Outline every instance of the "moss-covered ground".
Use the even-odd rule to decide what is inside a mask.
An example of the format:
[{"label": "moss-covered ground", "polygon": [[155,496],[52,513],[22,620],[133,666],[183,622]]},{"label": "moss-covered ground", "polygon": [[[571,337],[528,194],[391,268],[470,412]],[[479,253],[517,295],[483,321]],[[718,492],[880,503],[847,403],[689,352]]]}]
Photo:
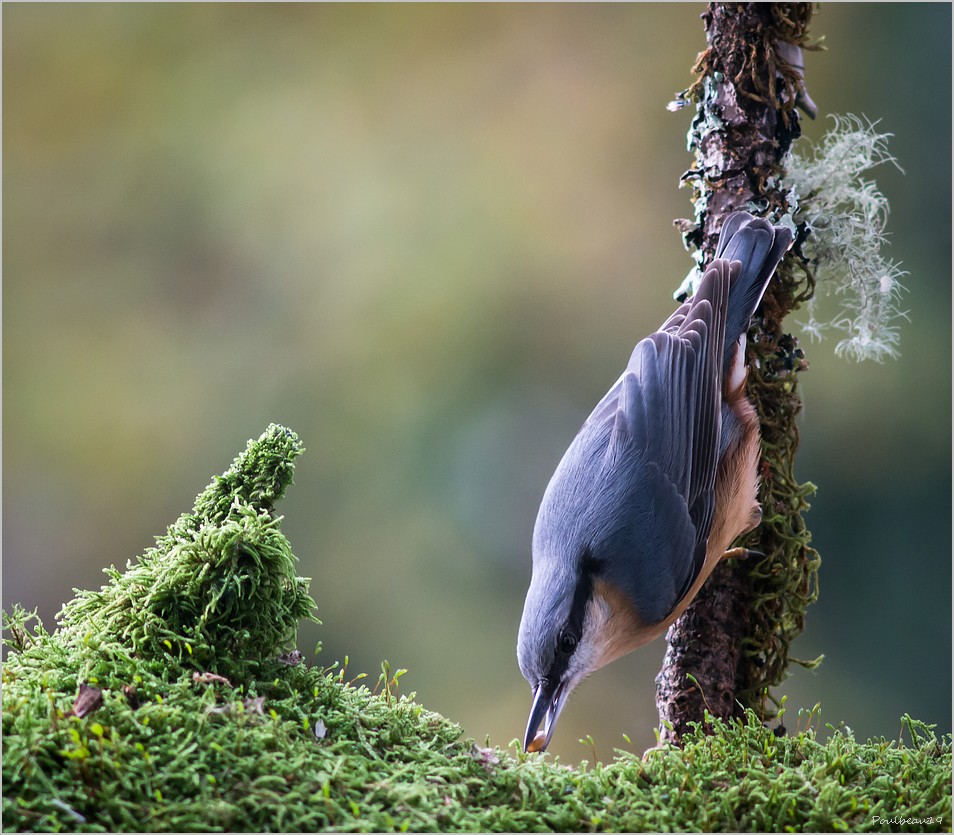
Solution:
[{"label": "moss-covered ground", "polygon": [[385,666],[374,690],[348,682],[346,670],[309,665],[293,647],[298,623],[315,611],[273,507],[288,486],[301,445],[294,433],[273,425],[197,498],[194,510],[180,517],[147,553],[124,570],[108,569],[109,582],[98,592],[80,592],[62,611],[52,634],[19,608],[5,617],[6,660],[3,671],[3,830],[65,831],[951,831],[951,739],[908,717],[901,718],[898,739],[857,742],[848,731],[835,731],[822,743],[814,714],[802,717],[790,734],[778,735],[750,712],[745,723],[721,724],[685,739],[683,748],[659,748],[642,758],[618,751],[613,762],[568,766],[541,756],[481,747],[462,736],[459,726],[398,694],[399,673]]}]

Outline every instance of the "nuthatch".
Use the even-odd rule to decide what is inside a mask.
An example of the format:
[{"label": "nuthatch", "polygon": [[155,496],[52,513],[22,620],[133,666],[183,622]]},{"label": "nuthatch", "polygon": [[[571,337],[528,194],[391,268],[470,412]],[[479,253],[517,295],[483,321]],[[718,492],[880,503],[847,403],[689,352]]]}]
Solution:
[{"label": "nuthatch", "polygon": [[570,692],[588,674],[659,636],[684,612],[733,541],[759,524],[761,513],[757,498],[760,425],[746,393],[745,340],[751,318],[777,266],[794,239],[790,230],[738,211],[725,219],[715,257],[705,270],[696,292],[654,333],[637,343],[624,373],[590,414],[558,465],[542,499],[532,538],[533,568],[517,642],[518,663],[534,694],[524,742],[527,751],[545,750]]}]

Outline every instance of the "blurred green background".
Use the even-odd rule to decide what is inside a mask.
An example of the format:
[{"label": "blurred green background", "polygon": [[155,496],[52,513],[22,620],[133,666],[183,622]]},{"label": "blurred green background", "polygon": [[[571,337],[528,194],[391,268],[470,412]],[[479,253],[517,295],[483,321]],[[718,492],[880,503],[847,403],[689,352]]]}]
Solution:
[{"label": "blurred green background", "polygon": [[[671,220],[690,215],[689,193],[676,186],[691,161],[684,144],[691,113],[665,110],[704,44],[700,5],[424,5],[10,4],[3,6],[3,605],[36,606],[48,624],[74,587],[99,587],[102,567],[139,554],[270,420],[294,427],[308,448],[280,511],[325,625],[302,629],[301,647],[323,642],[320,664],[350,656],[350,670],[376,679],[381,660],[410,669],[401,686],[481,740],[506,745],[524,729],[530,696],[515,662],[515,637],[530,568],[529,541],[537,505],[553,468],[590,409],[617,377],[636,341],[658,325],[673,307],[671,295],[691,265]],[[807,54],[809,89],[822,115],[804,131],[816,140],[831,124],[824,114],[851,112],[879,119],[906,174],[885,166],[873,173],[892,203],[890,255],[910,270],[900,360],[859,366],[834,357],[834,340],[809,344],[797,474],[820,487],[807,520],[822,556],[821,595],[794,652],[827,657],[817,673],[797,669],[784,687],[791,712],[821,702],[823,722],[846,722],[858,734],[896,736],[903,711],[951,730],[951,7],[947,4],[824,4],[813,25],[829,50]],[[552,750],[573,762],[589,755],[577,740],[591,734],[600,757],[653,742],[654,678],[665,648],[661,640],[599,672],[581,687],[562,718]]]}]

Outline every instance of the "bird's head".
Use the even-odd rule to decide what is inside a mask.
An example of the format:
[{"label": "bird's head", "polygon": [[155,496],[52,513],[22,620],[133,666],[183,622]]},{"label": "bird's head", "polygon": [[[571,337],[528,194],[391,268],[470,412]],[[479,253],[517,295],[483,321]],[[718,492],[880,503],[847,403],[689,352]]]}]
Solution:
[{"label": "bird's head", "polygon": [[558,718],[570,693],[586,676],[639,645],[642,623],[631,603],[613,584],[601,576],[599,562],[584,550],[573,559],[535,559],[533,575],[526,600],[518,636],[517,652],[520,669],[532,688],[533,701],[524,739],[524,748],[528,751],[543,751],[548,746]]}]

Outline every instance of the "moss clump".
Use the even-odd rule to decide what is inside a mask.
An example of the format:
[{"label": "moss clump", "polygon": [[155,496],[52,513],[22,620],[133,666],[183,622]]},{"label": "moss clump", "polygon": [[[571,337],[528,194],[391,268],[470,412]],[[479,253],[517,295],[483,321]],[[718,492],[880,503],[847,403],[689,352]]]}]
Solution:
[{"label": "moss clump", "polygon": [[295,558],[272,510],[292,480],[294,461],[304,449],[295,433],[273,424],[195,499],[193,511],[183,514],[136,563],[128,562],[124,573],[112,567],[105,569],[110,581],[98,591],[80,591],[60,612],[57,639],[73,659],[80,659],[78,675],[113,690],[131,682],[145,664],[150,678],[163,683],[178,675],[181,667],[208,670],[242,680],[294,641],[300,620],[313,617],[314,602],[308,594],[308,581],[295,575]]},{"label": "moss clump", "polygon": [[711,720],[711,735],[690,733],[681,748],[661,748],[642,758],[620,752],[611,763],[571,768],[542,757],[480,747],[462,738],[459,726],[397,694],[399,676],[385,664],[375,691],[346,682],[346,671],[307,665],[291,647],[299,619],[311,616],[312,602],[272,510],[291,479],[293,460],[302,450],[294,434],[274,425],[198,498],[194,511],[181,517],[136,564],[108,572],[111,581],[97,593],[81,593],[61,612],[59,629],[52,634],[20,608],[4,619],[9,653],[3,672],[3,827],[5,831],[615,831],[706,829],[720,831],[873,829],[950,830],[951,740],[906,717],[910,741],[855,742],[850,733],[837,732],[823,745],[810,727],[780,739],[750,712],[743,723]]}]

